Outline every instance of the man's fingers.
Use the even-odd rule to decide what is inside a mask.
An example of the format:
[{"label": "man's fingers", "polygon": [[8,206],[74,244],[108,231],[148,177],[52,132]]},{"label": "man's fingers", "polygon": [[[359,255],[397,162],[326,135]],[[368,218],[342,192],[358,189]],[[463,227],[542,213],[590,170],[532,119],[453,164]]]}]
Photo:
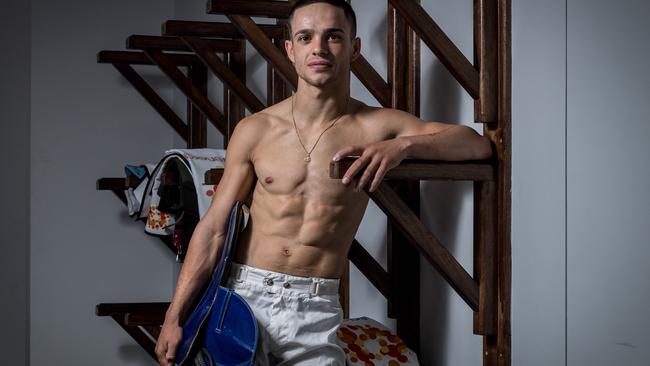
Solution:
[{"label": "man's fingers", "polygon": [[356,187],[356,191],[361,191],[365,186],[370,179],[375,173],[377,169],[379,164],[378,165],[377,161],[373,160],[367,165],[363,174],[360,179],[359,179]]},{"label": "man's fingers", "polygon": [[166,366],[167,363],[165,358],[166,352],[166,343],[163,343],[159,342],[156,346],[155,351],[158,361],[160,365],[164,365]]},{"label": "man's fingers", "polygon": [[367,163],[368,163],[369,159],[368,157],[361,156],[350,166],[344,175],[342,179],[342,183],[344,184],[348,184]]},{"label": "man's fingers", "polygon": [[169,342],[167,350],[165,356],[168,363],[168,364],[173,366],[175,362],[176,356],[176,351],[177,345],[178,344]]},{"label": "man's fingers", "polygon": [[370,192],[374,192],[382,181],[386,173],[386,170],[385,165],[381,164],[380,166],[375,173],[375,175],[370,187]]},{"label": "man's fingers", "polygon": [[338,161],[342,159],[344,157],[352,155],[360,155],[363,151],[363,147],[357,146],[350,146],[342,149],[335,153],[332,160],[334,161]]}]

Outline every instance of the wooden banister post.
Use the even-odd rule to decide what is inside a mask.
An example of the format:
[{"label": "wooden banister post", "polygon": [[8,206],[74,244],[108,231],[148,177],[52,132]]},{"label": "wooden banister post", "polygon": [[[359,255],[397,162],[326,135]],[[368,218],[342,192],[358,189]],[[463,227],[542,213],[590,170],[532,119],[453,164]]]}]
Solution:
[{"label": "wooden banister post", "polygon": [[[207,128],[206,117],[194,103],[187,97],[187,118],[189,131],[187,143],[188,148],[203,148],[207,147]],[[207,69],[203,66],[192,66],[188,68],[189,78],[193,86],[207,99]]]},{"label": "wooden banister post", "polygon": [[[389,302],[389,315],[393,315],[397,321],[397,333],[416,353],[420,347],[420,264],[420,255],[414,247],[408,244],[408,239],[394,226],[394,222],[389,216],[387,232],[388,258],[388,270],[392,283],[393,295]],[[390,2],[388,2],[388,43],[389,70],[388,83],[392,88],[391,103],[393,108],[407,111],[415,115],[419,115],[419,76],[420,63],[418,42],[412,31]],[[419,217],[420,207],[419,180],[394,183],[393,187],[401,198],[417,217]]]},{"label": "wooden banister post", "polygon": [[484,243],[477,243],[481,248],[479,278],[481,303],[475,319],[475,331],[484,334],[484,366],[509,366],[511,362],[511,335],[510,314],[511,290],[511,111],[511,0],[474,0],[475,37],[475,59],[480,76],[479,89],[479,97],[475,105],[476,122],[484,123],[484,135],[489,137],[496,149],[497,175],[494,188],[489,182],[474,189],[480,202],[476,212],[479,216],[487,208],[494,214],[494,220],[484,217],[478,225],[485,225],[480,229],[479,240]]},{"label": "wooden banister post", "polygon": [[[226,115],[228,122],[228,130],[224,138],[224,148],[227,148],[231,136],[238,122],[245,117],[244,103],[242,101],[237,95],[235,91],[227,87],[224,91],[224,106],[226,110]],[[241,41],[239,51],[237,52],[225,54],[224,61],[232,73],[239,78],[240,81],[245,87],[246,83],[246,51],[245,42]]]}]

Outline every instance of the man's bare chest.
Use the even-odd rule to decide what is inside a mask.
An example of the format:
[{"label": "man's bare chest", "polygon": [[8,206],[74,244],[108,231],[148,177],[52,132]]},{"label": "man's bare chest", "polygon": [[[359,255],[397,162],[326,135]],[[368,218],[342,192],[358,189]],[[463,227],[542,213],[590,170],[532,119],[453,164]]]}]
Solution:
[{"label": "man's bare chest", "polygon": [[343,186],[339,180],[329,178],[329,167],[334,155],[343,148],[350,146],[362,146],[380,140],[382,136],[370,136],[360,130],[344,126],[335,126],[335,128],[325,132],[316,144],[317,135],[301,135],[302,145],[295,130],[291,129],[277,130],[259,142],[255,149],[253,156],[254,169],[258,179],[258,183],[269,193],[281,195],[308,195],[334,199],[339,198],[349,187]]}]

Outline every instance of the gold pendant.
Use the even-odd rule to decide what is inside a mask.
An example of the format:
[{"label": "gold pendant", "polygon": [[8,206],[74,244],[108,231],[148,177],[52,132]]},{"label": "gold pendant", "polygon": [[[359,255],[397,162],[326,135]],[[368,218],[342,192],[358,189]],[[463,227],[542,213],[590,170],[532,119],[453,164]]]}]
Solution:
[{"label": "gold pendant", "polygon": [[304,159],[305,162],[308,163],[311,161],[311,158],[309,154],[307,154]]}]

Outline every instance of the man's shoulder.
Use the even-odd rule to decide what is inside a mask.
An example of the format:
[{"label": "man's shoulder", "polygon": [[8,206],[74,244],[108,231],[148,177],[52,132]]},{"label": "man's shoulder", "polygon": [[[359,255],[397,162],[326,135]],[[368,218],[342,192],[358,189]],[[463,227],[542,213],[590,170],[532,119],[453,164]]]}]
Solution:
[{"label": "man's shoulder", "polygon": [[284,119],[286,112],[286,101],[283,101],[268,107],[245,118],[240,121],[237,126],[241,126],[240,129],[245,130],[251,130],[247,132],[253,132],[269,128],[280,119]]},{"label": "man's shoulder", "polygon": [[284,118],[283,114],[282,105],[285,102],[281,102],[272,106],[271,106],[244,118],[238,122],[233,133],[232,139],[236,144],[245,143],[250,147],[261,140],[272,128]]},{"label": "man's shoulder", "polygon": [[357,113],[355,113],[361,125],[367,133],[381,140],[393,138],[399,134],[408,126],[420,120],[417,117],[407,112],[392,108],[363,106],[359,108]]},{"label": "man's shoulder", "polygon": [[356,117],[363,122],[366,122],[371,128],[379,128],[391,126],[402,123],[406,119],[411,119],[416,117],[404,111],[392,108],[378,107],[372,107],[361,103],[355,112]]}]

